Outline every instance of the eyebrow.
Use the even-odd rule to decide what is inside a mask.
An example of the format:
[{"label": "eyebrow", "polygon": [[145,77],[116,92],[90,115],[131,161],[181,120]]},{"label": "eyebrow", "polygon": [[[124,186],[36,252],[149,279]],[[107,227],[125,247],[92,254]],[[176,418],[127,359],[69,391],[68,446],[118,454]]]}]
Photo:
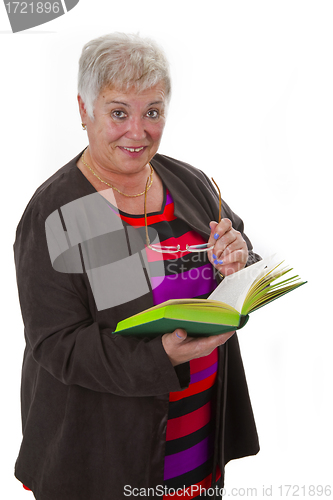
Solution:
[{"label": "eyebrow", "polygon": [[130,106],[128,104],[120,101],[114,100],[110,100],[112,101],[108,101],[104,104],[108,105],[111,104],[115,103],[113,104],[118,104],[126,106]]},{"label": "eyebrow", "polygon": [[[106,101],[105,105],[114,104],[119,104],[127,107],[131,107],[130,104],[120,101],[116,100]],[[164,104],[164,102],[163,100],[160,100],[149,103],[148,107],[149,106],[160,104]]]}]

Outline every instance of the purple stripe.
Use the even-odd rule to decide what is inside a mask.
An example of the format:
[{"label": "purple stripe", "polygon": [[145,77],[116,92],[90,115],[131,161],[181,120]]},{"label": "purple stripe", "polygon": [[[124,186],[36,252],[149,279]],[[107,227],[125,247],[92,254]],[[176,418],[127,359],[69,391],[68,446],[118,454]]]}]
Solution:
[{"label": "purple stripe", "polygon": [[168,275],[166,275],[161,284],[161,277],[152,277],[151,282],[153,290],[154,300],[155,305],[167,300],[172,299],[191,298],[212,292],[216,285],[213,276],[213,270],[210,264],[207,264],[198,268],[195,268],[183,273]]},{"label": "purple stripe", "polygon": [[173,200],[170,193],[167,190],[166,201],[165,206],[167,206],[169,204],[173,203]]},{"label": "purple stripe", "polygon": [[207,368],[203,370],[193,374],[190,377],[190,383],[192,384],[200,381],[206,378],[207,378],[213,374],[217,371],[218,362],[215,362],[214,364]]},{"label": "purple stripe", "polygon": [[213,440],[211,435],[196,445],[181,452],[170,455],[165,457],[164,474],[164,481],[186,473],[198,467],[207,461],[212,456],[213,450]]}]

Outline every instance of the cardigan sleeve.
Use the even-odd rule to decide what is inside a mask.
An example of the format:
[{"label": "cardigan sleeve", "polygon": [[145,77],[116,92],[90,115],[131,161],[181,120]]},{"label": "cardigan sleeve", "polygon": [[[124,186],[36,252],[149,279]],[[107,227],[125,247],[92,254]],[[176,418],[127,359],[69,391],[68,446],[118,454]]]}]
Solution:
[{"label": "cardigan sleeve", "polygon": [[174,369],[162,345],[161,337],[145,339],[115,335],[111,326],[101,327],[93,317],[87,284],[83,274],[73,274],[58,272],[53,269],[48,250],[45,232],[45,220],[40,214],[31,209],[26,211],[18,227],[14,250],[18,288],[27,345],[26,363],[35,363],[65,385],[75,384],[94,391],[107,392],[122,396],[156,396],[183,389],[189,384],[189,369],[178,372]]}]

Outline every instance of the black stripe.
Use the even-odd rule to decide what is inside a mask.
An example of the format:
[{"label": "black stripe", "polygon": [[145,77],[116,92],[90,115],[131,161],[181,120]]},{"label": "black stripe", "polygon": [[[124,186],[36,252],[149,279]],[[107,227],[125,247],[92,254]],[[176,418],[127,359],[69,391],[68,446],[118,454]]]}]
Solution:
[{"label": "black stripe", "polygon": [[145,277],[149,291],[152,295],[153,291],[150,278],[147,270],[145,266],[145,263],[142,256],[141,252],[138,253],[140,258],[142,267]]},{"label": "black stripe", "polygon": [[170,419],[180,417],[196,410],[203,406],[212,399],[213,386],[204,391],[199,393],[177,401],[169,402],[169,409],[168,418]]},{"label": "black stripe", "polygon": [[188,254],[175,259],[164,260],[165,266],[165,274],[174,274],[176,269],[178,273],[182,272],[183,273],[191,270],[192,269],[200,268],[209,262],[206,253],[207,252],[203,253],[192,252]]},{"label": "black stripe", "polygon": [[78,246],[80,257],[83,270],[83,273],[86,273],[86,270],[84,261],[83,254],[81,246],[81,243],[78,243]]},{"label": "black stripe", "polygon": [[211,421],[208,424],[187,436],[169,441],[166,442],[165,455],[170,455],[186,450],[197,444],[203,440],[213,431],[213,426]]},{"label": "black stripe", "polygon": [[[148,232],[151,242],[156,235],[157,234],[152,231],[156,230],[159,235],[160,242],[162,242],[170,238],[178,238],[182,236],[191,231],[191,229],[186,222],[178,218],[171,221],[162,220],[149,225],[148,226]],[[137,229],[145,234],[145,226],[137,226],[133,223],[133,225]],[[133,222],[135,221],[133,218]]]},{"label": "black stripe", "polygon": [[[190,231],[190,229],[188,225],[179,219],[175,219],[177,220],[169,222],[167,221],[160,221],[148,226],[148,235],[151,242],[153,244],[157,232],[161,245],[166,240],[172,238],[177,238],[182,236],[186,233]],[[139,232],[144,242],[146,239],[145,226],[136,226],[133,218],[133,225]],[[173,229],[174,226],[178,226],[180,225],[182,226],[181,230],[179,227],[175,227],[175,232]]]},{"label": "black stripe", "polygon": [[177,238],[182,236],[188,232],[192,231],[189,225],[181,219],[177,218],[170,221],[166,221],[166,220],[155,222],[153,225],[157,232],[159,233],[161,241],[173,237]]},{"label": "black stripe", "polygon": [[153,262],[149,262],[149,268],[152,276],[160,276],[161,272],[161,261],[164,265],[165,275],[170,275],[179,274],[190,271],[193,269],[199,268],[207,264],[208,260],[203,257],[200,260],[197,256],[195,259],[196,252],[195,254],[194,252],[183,257],[167,260],[162,261],[162,259],[158,261]]},{"label": "black stripe", "polygon": [[164,485],[168,488],[175,488],[173,489],[183,488],[183,486],[187,487],[195,484],[205,479],[208,475],[212,473],[213,457],[206,462],[200,466],[193,470],[189,472],[179,476],[172,478],[168,480],[164,481]]},{"label": "black stripe", "polygon": [[60,207],[58,210],[58,211],[60,218],[63,228],[64,231],[67,232],[67,230],[63,215]]},{"label": "black stripe", "polygon": [[173,234],[177,237],[183,236],[186,233],[192,230],[188,224],[180,218],[177,218],[170,221],[166,221],[168,225],[169,225],[171,229]]},{"label": "black stripe", "polygon": [[132,255],[132,253],[129,239],[127,227],[125,226],[124,225],[124,229],[126,240],[128,252],[128,255]]},{"label": "black stripe", "polygon": [[201,296],[197,296],[194,298],[199,299],[207,299],[212,292],[208,292],[208,293],[200,295]]}]

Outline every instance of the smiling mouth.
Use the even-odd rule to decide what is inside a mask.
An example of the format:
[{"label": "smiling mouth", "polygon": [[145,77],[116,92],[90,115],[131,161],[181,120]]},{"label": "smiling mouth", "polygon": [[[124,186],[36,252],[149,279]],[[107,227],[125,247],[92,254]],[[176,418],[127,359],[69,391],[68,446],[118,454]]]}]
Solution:
[{"label": "smiling mouth", "polygon": [[143,147],[135,148],[125,147],[123,146],[122,148],[130,152],[139,152],[143,150],[145,148]]}]

